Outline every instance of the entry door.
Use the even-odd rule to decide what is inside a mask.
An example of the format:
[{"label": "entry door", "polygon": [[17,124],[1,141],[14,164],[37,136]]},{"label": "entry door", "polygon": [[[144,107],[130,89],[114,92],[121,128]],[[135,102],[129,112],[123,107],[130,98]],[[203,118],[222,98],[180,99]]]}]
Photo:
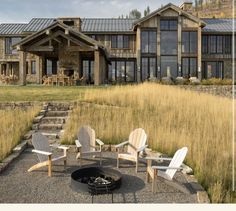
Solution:
[{"label": "entry door", "polygon": [[95,83],[94,82],[94,61],[90,60],[83,60],[82,65],[83,76],[86,81],[86,83],[91,84]]}]

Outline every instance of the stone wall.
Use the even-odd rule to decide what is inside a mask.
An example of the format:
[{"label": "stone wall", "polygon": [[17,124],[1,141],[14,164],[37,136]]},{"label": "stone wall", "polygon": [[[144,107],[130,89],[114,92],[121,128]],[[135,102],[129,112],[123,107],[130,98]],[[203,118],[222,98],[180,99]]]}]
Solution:
[{"label": "stone wall", "polygon": [[5,102],[7,103],[3,102],[5,103],[0,103],[0,110],[6,110],[21,109],[26,109],[36,105],[37,104],[41,104],[43,103],[27,102]]}]

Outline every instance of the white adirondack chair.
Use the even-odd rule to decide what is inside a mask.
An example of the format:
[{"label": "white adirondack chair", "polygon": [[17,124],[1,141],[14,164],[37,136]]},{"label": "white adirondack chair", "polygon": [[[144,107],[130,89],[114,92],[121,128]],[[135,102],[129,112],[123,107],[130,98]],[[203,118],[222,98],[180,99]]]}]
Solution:
[{"label": "white adirondack chair", "polygon": [[48,166],[48,176],[50,176],[51,178],[52,172],[52,162],[57,162],[55,161],[63,160],[64,162],[64,168],[66,168],[67,152],[67,151],[69,148],[65,146],[59,146],[56,148],[63,149],[64,152],[62,156],[60,156],[54,157],[50,147],[49,142],[46,136],[42,135],[42,134],[38,132],[32,135],[32,143],[34,147],[34,151],[33,149],[32,152],[35,152],[40,162],[29,169],[28,168],[28,172],[30,172],[36,169],[40,168],[44,166]]},{"label": "white adirondack chair", "polygon": [[[147,140],[147,136],[144,130],[145,129],[139,128],[131,132],[129,136],[129,140],[119,144],[115,146],[118,150],[117,163],[117,168],[119,168],[119,160],[121,159],[128,160],[136,162],[136,172],[138,171],[138,167],[139,157],[140,152],[144,151],[147,146],[148,145],[145,145]],[[120,148],[126,146],[124,145],[128,144],[127,153],[120,153]]]},{"label": "white adirondack chair", "polygon": [[[79,131],[78,134],[78,139],[76,140],[75,141],[78,153],[77,154],[76,159],[80,159],[80,167],[82,164],[82,158],[86,156],[97,155],[101,156],[100,157],[100,165],[102,165],[102,159],[101,161],[102,155],[102,146],[105,144],[100,140],[95,138],[95,131],[89,126],[82,126]],[[96,145],[97,144],[99,145]]]},{"label": "white adirondack chair", "polygon": [[[187,147],[184,147],[178,150],[177,150],[173,157],[174,158],[161,158],[163,157],[156,158],[152,157],[148,157],[144,158],[147,160],[147,182],[149,182],[151,177],[152,180],[152,189],[153,193],[156,193],[156,186],[157,176],[161,177],[171,182],[176,172],[181,169],[181,166],[186,156],[188,149]],[[152,160],[170,161],[169,166],[152,166]],[[179,188],[183,190],[180,186]]]}]

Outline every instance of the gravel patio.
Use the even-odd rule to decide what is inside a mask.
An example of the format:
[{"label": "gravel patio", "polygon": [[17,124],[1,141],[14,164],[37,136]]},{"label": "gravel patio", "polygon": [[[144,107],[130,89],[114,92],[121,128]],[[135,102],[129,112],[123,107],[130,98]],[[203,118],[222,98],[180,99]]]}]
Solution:
[{"label": "gravel patio", "polygon": [[[27,148],[16,160],[12,162],[6,170],[0,174],[0,203],[92,203],[92,199],[90,194],[74,192],[70,187],[70,176],[73,171],[79,168],[79,163],[75,158],[76,154],[72,148],[68,154],[67,168],[64,170],[63,162],[53,165],[53,173],[51,178],[47,176],[47,168],[42,168],[38,170],[28,173],[27,169],[38,162],[36,154],[32,153],[31,148]],[[182,192],[173,185],[170,185],[158,178],[157,187],[157,193],[153,194],[151,190],[151,183],[146,183],[146,168],[145,161],[141,161],[139,171],[136,175],[135,170],[135,165],[128,161],[122,161],[120,171],[122,174],[122,184],[120,189],[113,192],[113,203],[198,203],[197,195],[188,184],[186,179],[181,172],[176,172],[175,179],[180,183],[185,184],[186,190],[188,189],[189,193]],[[103,166],[108,167],[115,168],[116,164],[116,153],[112,152],[105,152],[103,155]],[[94,195],[93,203],[112,203],[111,195]],[[97,166],[99,163],[99,159],[89,158],[83,161],[83,166]]]}]

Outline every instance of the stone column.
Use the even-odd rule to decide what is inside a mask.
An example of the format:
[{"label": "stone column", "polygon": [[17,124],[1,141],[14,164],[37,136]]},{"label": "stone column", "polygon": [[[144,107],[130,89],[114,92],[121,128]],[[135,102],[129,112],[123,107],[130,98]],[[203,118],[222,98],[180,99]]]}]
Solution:
[{"label": "stone column", "polygon": [[26,85],[26,53],[23,51],[19,51],[19,79],[20,85]]},{"label": "stone column", "polygon": [[0,75],[4,74],[2,72],[2,63],[0,63]]},{"label": "stone column", "polygon": [[38,84],[42,84],[42,57],[40,56],[36,56],[36,67],[37,81]]},{"label": "stone column", "polygon": [[101,75],[100,65],[100,61],[101,63],[100,58],[100,53],[97,49],[95,52],[94,50],[94,84],[96,85],[100,85],[101,83],[101,78],[100,73]]},{"label": "stone column", "polygon": [[202,39],[201,32],[201,27],[199,24],[197,36],[198,36],[198,49],[197,47],[198,51],[197,64],[197,76],[199,80],[202,80],[202,74],[201,59],[202,59],[201,56],[202,58],[201,51],[201,37]]},{"label": "stone column", "polygon": [[182,71],[181,68],[182,70],[181,62],[182,64],[181,58],[182,60],[182,54],[181,56],[182,52],[182,17],[180,14],[178,17],[178,47],[177,62],[178,60],[177,64],[178,62],[177,72],[177,76],[182,76]]},{"label": "stone column", "polygon": [[160,81],[161,79],[161,45],[160,47],[161,42],[160,41],[161,37],[160,24],[160,16],[157,16],[157,77]]}]

